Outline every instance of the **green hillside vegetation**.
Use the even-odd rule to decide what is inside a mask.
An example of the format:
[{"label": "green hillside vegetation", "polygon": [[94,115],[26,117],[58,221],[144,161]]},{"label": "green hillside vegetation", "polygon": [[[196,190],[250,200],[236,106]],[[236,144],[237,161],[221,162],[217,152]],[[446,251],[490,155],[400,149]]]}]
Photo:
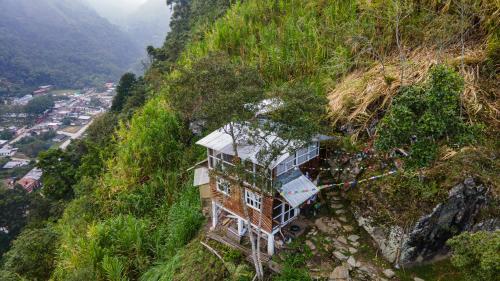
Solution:
[{"label": "green hillside vegetation", "polygon": [[[467,15],[460,14],[463,2],[447,1],[276,1],[170,0],[175,4],[170,33],[163,47],[147,49],[153,63],[143,80],[127,75],[122,78],[113,111],[98,120],[90,129],[88,137],[65,152],[50,151],[40,159],[61,158],[59,153],[68,154],[61,166],[51,165],[49,160],[41,163],[42,169],[56,169],[43,179],[49,187],[40,192],[51,200],[51,206],[65,206],[64,213],[46,214],[21,234],[20,241],[34,229],[50,237],[54,228],[58,238],[53,248],[53,239],[39,239],[37,247],[52,249],[54,253],[36,261],[22,256],[26,251],[21,242],[16,242],[4,258],[0,279],[11,280],[46,280],[48,271],[53,280],[251,280],[254,274],[237,253],[219,245],[211,245],[224,257],[224,263],[202,246],[204,218],[201,214],[198,192],[192,185],[192,173],[185,170],[204,157],[205,151],[192,144],[196,138],[189,130],[189,121],[209,105],[205,98],[237,90],[270,97],[278,95],[293,96],[313,93],[319,102],[329,98],[328,113],[317,111],[323,122],[323,131],[343,137],[345,150],[365,148],[373,138],[383,157],[386,150],[399,146],[409,151],[404,173],[384,180],[369,190],[359,189],[351,194],[353,203],[366,204],[391,223],[407,223],[433,207],[465,175],[476,175],[498,195],[498,153],[495,92],[498,88],[498,52],[499,48],[498,3],[479,0],[467,1]],[[452,263],[472,276],[488,276],[497,269],[489,260],[498,260],[498,253],[480,254],[485,245],[466,244],[464,249],[451,242],[457,253]],[[307,256],[290,256],[281,276],[268,275],[279,280],[309,280],[307,271],[302,268]],[[252,91],[254,83],[244,89],[232,88],[224,82],[242,81],[230,75],[234,73],[252,73],[248,79],[260,80],[260,91]],[[199,66],[223,64],[216,72],[207,71]],[[480,270],[469,267],[478,260],[487,262]],[[47,271],[24,269],[26,261]],[[410,134],[416,134],[421,142],[407,142]],[[408,124],[414,116],[421,116],[416,127]],[[473,248],[473,257],[463,254]],[[425,181],[419,181],[419,173],[425,175]],[[183,98],[183,93],[197,101]],[[465,51],[462,57],[462,38]]]}]

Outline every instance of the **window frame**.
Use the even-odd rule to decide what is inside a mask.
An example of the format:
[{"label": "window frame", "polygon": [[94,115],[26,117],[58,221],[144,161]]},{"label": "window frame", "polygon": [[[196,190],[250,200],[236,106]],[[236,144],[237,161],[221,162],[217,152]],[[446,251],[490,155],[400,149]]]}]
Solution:
[{"label": "window frame", "polygon": [[[221,193],[227,196],[230,196],[231,192],[231,185],[229,181],[221,177],[217,176],[216,179],[216,189]],[[223,188],[220,187],[222,186]]]},{"label": "window frame", "polygon": [[306,163],[319,156],[320,145],[319,142],[312,142],[306,146],[297,150],[291,155],[286,159],[280,163],[276,167],[276,176],[282,175],[296,167]]},{"label": "window frame", "polygon": [[[247,188],[245,188],[245,204],[251,208],[256,210],[260,212],[260,210],[262,206],[262,195],[254,191]],[[250,200],[251,202],[248,201]]]}]

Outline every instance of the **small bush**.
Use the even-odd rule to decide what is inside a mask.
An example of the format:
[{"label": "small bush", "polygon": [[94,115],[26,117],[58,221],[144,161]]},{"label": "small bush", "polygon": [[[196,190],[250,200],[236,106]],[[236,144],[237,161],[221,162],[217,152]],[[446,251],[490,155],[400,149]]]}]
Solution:
[{"label": "small bush", "polygon": [[460,96],[463,90],[463,80],[456,72],[443,66],[438,66],[431,71],[429,82],[424,86],[415,85],[403,88],[400,93],[395,99],[393,104],[389,111],[378,126],[379,137],[376,141],[376,148],[387,151],[397,147],[410,147],[410,156],[407,164],[411,167],[419,167],[428,165],[435,160],[438,149],[438,145],[441,140],[449,140],[453,145],[460,146],[475,142],[480,129],[478,126],[471,126],[466,124],[460,115]]},{"label": "small bush", "polygon": [[282,281],[307,281],[312,280],[309,275],[308,271],[305,267],[306,261],[312,257],[312,252],[308,247],[304,247],[304,243],[302,243],[298,240],[295,240],[289,245],[291,252],[286,254],[284,261],[283,268],[279,276],[273,278],[273,280]]},{"label": "small bush", "polygon": [[496,231],[493,232],[464,233],[449,240],[448,245],[453,249],[452,263],[454,266],[462,270],[468,275],[470,276],[470,280],[489,281],[500,280],[500,275],[497,274],[500,272],[500,231]]}]

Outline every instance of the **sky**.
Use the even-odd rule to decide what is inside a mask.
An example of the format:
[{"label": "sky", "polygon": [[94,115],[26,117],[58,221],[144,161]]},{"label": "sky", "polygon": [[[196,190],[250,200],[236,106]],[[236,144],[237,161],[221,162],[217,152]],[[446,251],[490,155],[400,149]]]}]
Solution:
[{"label": "sky", "polygon": [[136,10],[140,5],[144,4],[147,0],[84,0],[91,6],[103,17],[107,18],[107,19],[116,24],[118,24],[129,14]]}]

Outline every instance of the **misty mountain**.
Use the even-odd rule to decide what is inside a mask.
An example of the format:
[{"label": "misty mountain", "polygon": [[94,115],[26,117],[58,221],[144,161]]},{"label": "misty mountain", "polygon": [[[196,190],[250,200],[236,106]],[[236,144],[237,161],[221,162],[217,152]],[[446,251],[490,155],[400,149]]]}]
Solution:
[{"label": "misty mountain", "polygon": [[139,46],[124,32],[99,15],[80,0],[0,0],[0,79],[20,84],[35,86],[42,84],[54,84],[60,87],[80,87],[110,79],[116,79],[125,71],[142,55],[143,46]]},{"label": "misty mountain", "polygon": [[96,10],[98,14],[107,19],[112,23],[119,26],[123,26],[126,22],[127,17],[140,7],[146,0],[82,0],[86,3],[95,10]]},{"label": "misty mountain", "polygon": [[162,45],[165,38],[170,29],[169,25],[172,12],[171,8],[167,6],[165,0],[149,0],[127,17],[124,26],[125,30],[135,39],[136,43],[143,46],[152,45],[158,47]]}]

